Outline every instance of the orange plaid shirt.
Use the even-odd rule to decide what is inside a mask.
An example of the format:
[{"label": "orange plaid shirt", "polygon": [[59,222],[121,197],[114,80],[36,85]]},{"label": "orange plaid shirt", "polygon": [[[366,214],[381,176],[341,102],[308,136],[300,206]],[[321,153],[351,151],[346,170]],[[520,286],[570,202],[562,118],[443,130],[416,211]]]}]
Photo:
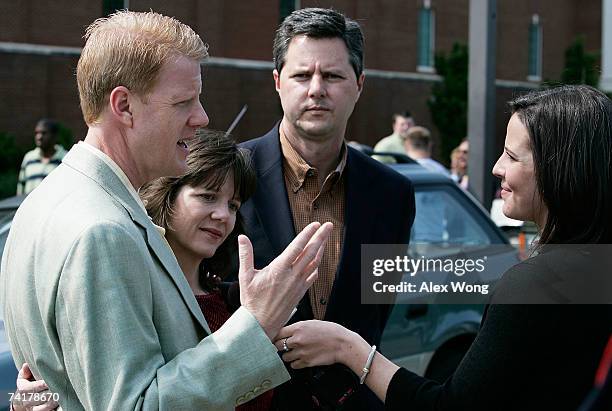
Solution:
[{"label": "orange plaid shirt", "polygon": [[296,233],[300,232],[310,223],[314,221],[333,223],[333,230],[326,245],[319,268],[318,277],[308,292],[309,297],[315,319],[323,319],[332,289],[338,266],[342,249],[344,228],[345,193],[344,170],[346,164],[347,152],[346,144],[343,143],[338,166],[325,179],[321,188],[319,184],[318,170],[310,166],[297,152],[282,133],[280,133],[280,143],[283,156],[283,166],[284,178]]}]

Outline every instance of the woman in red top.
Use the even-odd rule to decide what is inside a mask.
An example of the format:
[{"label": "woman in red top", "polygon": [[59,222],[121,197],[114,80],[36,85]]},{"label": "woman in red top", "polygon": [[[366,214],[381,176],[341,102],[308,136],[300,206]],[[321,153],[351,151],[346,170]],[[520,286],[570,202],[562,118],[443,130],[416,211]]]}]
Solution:
[{"label": "woman in red top", "polygon": [[[243,232],[238,211],[242,203],[250,197],[255,189],[255,171],[251,168],[249,154],[236,146],[224,133],[204,130],[201,139],[190,147],[190,153],[187,159],[187,172],[179,177],[163,177],[143,187],[140,191],[140,195],[153,222],[165,230],[165,236],[194,294],[212,332],[220,328],[230,316],[234,309],[220,290],[220,279],[226,276],[231,266],[231,258],[237,257],[237,236]],[[237,408],[242,411],[268,410],[271,405],[272,390]]]}]

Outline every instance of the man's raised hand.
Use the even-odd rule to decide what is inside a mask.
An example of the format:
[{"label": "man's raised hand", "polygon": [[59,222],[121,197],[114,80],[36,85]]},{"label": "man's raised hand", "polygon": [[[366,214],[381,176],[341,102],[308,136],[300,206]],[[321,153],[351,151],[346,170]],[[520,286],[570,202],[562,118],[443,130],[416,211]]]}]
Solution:
[{"label": "man's raised hand", "polygon": [[317,277],[317,271],[325,245],[332,230],[333,225],[329,222],[322,225],[318,221],[310,224],[302,230],[281,254],[266,267],[260,270],[254,268],[253,248],[249,239],[243,235],[238,237],[240,266],[239,275],[241,304],[253,314],[271,340],[275,337],[301,299]]}]

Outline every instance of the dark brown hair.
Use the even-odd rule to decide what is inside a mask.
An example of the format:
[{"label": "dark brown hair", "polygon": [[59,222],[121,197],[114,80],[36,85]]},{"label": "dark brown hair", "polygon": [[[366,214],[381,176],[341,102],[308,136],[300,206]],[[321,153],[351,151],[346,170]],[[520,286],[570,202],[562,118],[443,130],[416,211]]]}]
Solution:
[{"label": "dark brown hair", "polygon": [[[255,191],[256,179],[255,173],[251,165],[250,156],[247,151],[236,146],[232,139],[223,132],[201,129],[198,133],[198,138],[196,142],[190,145],[190,152],[187,158],[187,172],[177,177],[162,177],[142,187],[140,193],[146,208],[154,223],[168,230],[172,230],[171,223],[174,212],[173,206],[179,191],[183,186],[197,187],[202,186],[208,189],[219,190],[225,182],[229,175],[233,175],[235,196],[242,202],[246,201]],[[207,273],[213,274],[223,278],[227,276],[231,267],[230,260],[236,253],[238,235],[243,232],[243,224],[238,213],[234,229],[227,238],[219,247],[213,256],[204,260],[200,266],[200,281],[202,286],[209,289],[212,287],[212,282],[208,281]]]},{"label": "dark brown hair", "polygon": [[612,101],[599,90],[583,85],[574,85],[533,92],[515,99],[509,103],[512,114],[516,113],[528,131],[534,162],[535,176],[539,193],[548,210],[547,220],[542,230],[539,244],[587,244],[612,242],[612,121]]},{"label": "dark brown hair", "polygon": [[350,63],[358,80],[363,71],[364,59],[364,38],[359,24],[355,21],[332,9],[316,8],[306,8],[296,10],[286,17],[277,30],[273,46],[273,58],[276,70],[280,73],[285,63],[285,58],[291,41],[295,36],[305,35],[311,38],[320,39],[339,38],[343,40],[347,48]]}]

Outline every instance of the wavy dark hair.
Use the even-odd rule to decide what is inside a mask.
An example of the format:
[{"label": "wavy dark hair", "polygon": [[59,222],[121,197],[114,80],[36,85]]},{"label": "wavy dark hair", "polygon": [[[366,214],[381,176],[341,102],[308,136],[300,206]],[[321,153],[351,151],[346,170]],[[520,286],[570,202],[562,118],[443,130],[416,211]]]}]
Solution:
[{"label": "wavy dark hair", "polygon": [[[154,223],[168,230],[172,230],[171,223],[174,213],[174,203],[180,189],[184,186],[198,187],[202,186],[208,189],[219,190],[231,174],[234,178],[234,188],[237,198],[242,202],[248,200],[255,190],[256,184],[256,177],[248,151],[237,147],[233,140],[223,132],[202,129],[198,131],[198,138],[195,143],[190,145],[190,152],[187,158],[187,172],[177,177],[162,177],[142,187],[139,193],[145,204],[146,209]],[[200,282],[203,287],[210,290],[214,287],[214,282],[206,275],[210,273],[222,278],[230,274],[231,266],[231,258],[237,254],[237,236],[244,232],[242,221],[238,213],[234,228],[212,257],[203,260],[200,266]]]},{"label": "wavy dark hair", "polygon": [[510,101],[509,105],[512,113],[516,113],[528,131],[534,163],[536,183],[541,197],[548,210],[548,216],[540,236],[539,245],[554,244],[610,244],[612,239],[612,101],[602,92],[592,87],[581,85],[568,85],[555,88],[533,92]]}]

